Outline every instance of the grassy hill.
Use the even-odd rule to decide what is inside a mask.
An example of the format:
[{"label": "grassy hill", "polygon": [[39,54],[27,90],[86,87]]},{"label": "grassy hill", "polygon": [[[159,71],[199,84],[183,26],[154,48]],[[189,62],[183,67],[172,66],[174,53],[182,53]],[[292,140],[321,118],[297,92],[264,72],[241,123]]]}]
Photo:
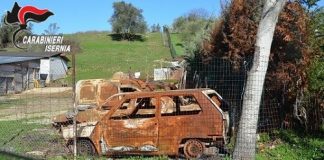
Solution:
[{"label": "grassy hill", "polygon": [[[104,78],[110,78],[116,72],[120,71],[128,73],[129,71],[134,72],[141,72],[141,76],[145,79],[147,74],[152,77],[153,73],[153,68],[161,66],[158,62],[153,62],[156,60],[167,59],[171,59],[170,51],[168,47],[163,46],[163,40],[160,33],[149,33],[142,36],[142,40],[127,41],[125,40],[118,41],[113,39],[108,32],[86,32],[82,33],[64,35],[65,39],[71,39],[79,42],[82,50],[81,52],[77,54],[76,59],[77,80],[85,79]],[[172,40],[178,55],[182,55],[184,51],[178,34],[171,34]],[[22,50],[12,47],[5,48],[5,51],[12,52],[18,52]]]},{"label": "grassy hill", "polygon": [[69,35],[65,36],[69,39],[74,39],[81,43],[80,44],[82,51],[76,55],[76,59],[77,79],[104,78],[110,78],[113,73],[120,71],[128,73],[130,71],[135,72],[140,71],[142,77],[146,77],[146,73],[152,75],[154,66],[158,66],[160,65],[153,60],[167,59],[171,59],[170,53],[168,48],[163,46],[162,38],[160,33],[149,33],[143,36],[144,41],[120,41],[112,40],[112,36],[109,36],[107,32],[91,32],[87,33],[81,33]]},{"label": "grassy hill", "polygon": [[176,51],[177,55],[183,55],[185,54],[184,45],[184,44],[181,39],[181,34],[179,33],[172,33],[170,34],[172,42]]}]

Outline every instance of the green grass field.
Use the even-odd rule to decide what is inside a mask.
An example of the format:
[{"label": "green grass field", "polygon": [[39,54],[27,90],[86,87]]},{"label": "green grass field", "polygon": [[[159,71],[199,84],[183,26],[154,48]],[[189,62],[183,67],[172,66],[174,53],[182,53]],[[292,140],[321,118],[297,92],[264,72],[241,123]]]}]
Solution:
[{"label": "green grass field", "polygon": [[299,134],[295,131],[285,130],[287,131],[282,131],[278,132],[275,139],[265,138],[264,141],[259,142],[259,147],[261,143],[265,147],[261,150],[259,149],[256,159],[259,160],[269,160],[267,159],[276,160],[314,160],[324,160],[324,137],[304,134]]},{"label": "green grass field", "polygon": [[[142,36],[143,40],[138,40],[130,41],[124,40],[120,41],[112,39],[108,32],[86,32],[82,33],[64,35],[65,39],[71,39],[80,43],[81,51],[76,56],[76,69],[77,71],[76,76],[77,80],[86,79],[104,78],[109,79],[116,72],[122,71],[123,72],[141,72],[141,78],[146,78],[148,74],[152,78],[154,68],[161,66],[156,60],[166,59],[170,60],[171,56],[169,48],[163,46],[163,41],[161,33],[148,33]],[[184,51],[179,34],[171,34],[172,42],[178,55],[183,55]],[[20,50],[14,48],[6,48],[5,50],[9,52],[16,52]]]},{"label": "green grass field", "polygon": [[[34,131],[37,129],[43,128],[45,126],[40,124],[32,123],[29,122],[25,119],[21,120],[0,121],[0,128],[2,128],[0,131],[0,140],[1,144],[0,145],[2,149],[4,147],[10,150],[14,150],[16,152],[23,153],[28,151],[32,151],[33,147],[35,147],[40,144],[41,144],[39,141],[34,134],[38,132]],[[30,140],[29,138],[33,138],[34,137],[37,139],[34,140]]]},{"label": "green grass field", "polygon": [[140,71],[142,77],[146,77],[147,74],[152,75],[154,66],[158,66],[158,63],[154,62],[155,60],[166,59],[170,59],[170,53],[168,48],[163,46],[162,38],[160,33],[150,33],[143,36],[144,41],[120,41],[112,40],[112,37],[109,36],[107,32],[96,32],[94,33],[80,33],[66,36],[67,38],[71,38],[77,40],[80,44],[82,51],[76,55],[77,80],[83,79],[104,78],[110,78],[113,73],[120,71],[128,73],[129,71],[133,72]]},{"label": "green grass field", "polygon": [[181,39],[181,35],[178,33],[171,33],[171,40],[175,48],[177,55],[185,55],[184,44]]}]

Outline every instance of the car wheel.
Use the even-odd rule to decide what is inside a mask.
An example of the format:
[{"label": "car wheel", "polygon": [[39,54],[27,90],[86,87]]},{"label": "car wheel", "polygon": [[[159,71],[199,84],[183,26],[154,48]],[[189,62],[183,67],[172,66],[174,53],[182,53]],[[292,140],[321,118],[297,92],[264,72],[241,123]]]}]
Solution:
[{"label": "car wheel", "polygon": [[77,151],[78,155],[83,156],[94,156],[95,154],[95,150],[93,145],[90,140],[82,139],[78,140],[77,141]]},{"label": "car wheel", "polygon": [[191,139],[185,142],[187,143],[184,144],[184,148],[183,148],[185,156],[186,156],[186,158],[190,159],[194,158],[197,159],[201,157],[203,155],[205,148],[204,144],[200,141],[196,139]]}]

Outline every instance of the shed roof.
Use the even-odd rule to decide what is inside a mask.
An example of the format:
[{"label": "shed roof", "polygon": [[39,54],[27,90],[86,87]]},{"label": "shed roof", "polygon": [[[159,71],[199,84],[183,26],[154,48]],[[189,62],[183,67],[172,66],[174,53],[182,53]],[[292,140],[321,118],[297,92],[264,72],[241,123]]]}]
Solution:
[{"label": "shed roof", "polygon": [[29,60],[40,59],[44,57],[20,57],[4,56],[0,56],[0,64],[5,64],[17,62],[27,61]]},{"label": "shed roof", "polygon": [[69,61],[69,59],[64,55],[60,53],[52,53],[46,52],[42,53],[38,52],[35,53],[31,52],[0,52],[0,64],[5,64],[19,62],[25,61],[38,59],[45,58],[60,56],[61,57],[66,61]]}]

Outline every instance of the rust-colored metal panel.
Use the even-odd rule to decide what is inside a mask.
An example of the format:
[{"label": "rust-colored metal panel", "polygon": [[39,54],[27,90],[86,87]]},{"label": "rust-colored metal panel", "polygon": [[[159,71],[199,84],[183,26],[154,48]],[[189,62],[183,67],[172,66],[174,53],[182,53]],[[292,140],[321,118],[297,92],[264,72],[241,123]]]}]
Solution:
[{"label": "rust-colored metal panel", "polygon": [[101,106],[105,101],[106,99],[115,94],[119,92],[118,87],[117,85],[112,83],[108,81],[105,81],[103,82],[99,84],[98,83],[98,88],[97,95],[98,93],[97,100],[97,106]]},{"label": "rust-colored metal panel", "polygon": [[155,118],[149,118],[147,119],[137,119],[115,120],[110,120],[106,125],[103,136],[107,143],[111,148],[123,146],[128,146],[136,148],[136,150],[140,147],[146,145],[150,145],[153,147],[157,147],[158,137],[158,126],[157,119]]},{"label": "rust-colored metal panel", "polygon": [[91,84],[85,85],[80,89],[80,101],[78,102],[82,103],[85,103],[93,101],[96,97],[95,90],[96,90],[96,86],[95,86],[90,83]]},{"label": "rust-colored metal panel", "polygon": [[[182,143],[188,139],[201,139],[209,143],[224,138],[224,127],[223,125],[225,120],[222,112],[219,108],[220,102],[218,99],[212,99],[203,93],[204,89],[196,89],[194,90],[181,90],[173,91],[151,92],[141,92],[120,94],[112,96],[111,99],[122,95],[121,99],[115,100],[110,110],[96,126],[90,138],[93,142],[99,154],[104,154],[108,155],[117,154],[138,154],[159,155],[163,154],[172,155],[177,155]],[[153,100],[149,103],[155,106],[155,116],[148,118],[114,118],[115,113],[120,112],[123,103],[132,104],[132,101],[125,101],[129,99],[139,99],[149,97]],[[196,100],[195,103],[191,103],[193,97]],[[140,114],[147,114],[152,111],[147,111]],[[189,103],[180,105],[177,103]],[[122,112],[116,115],[122,115]]]},{"label": "rust-colored metal panel", "polygon": [[[135,91],[141,91],[141,89],[151,90],[151,88],[144,82],[140,80],[130,79],[116,80],[94,79],[90,79],[86,80],[81,80],[77,82],[76,89],[76,101],[79,106],[84,107],[89,104],[88,108],[97,108],[98,112],[102,109],[102,107],[106,101],[109,97],[120,92],[120,88],[124,87],[127,88],[131,88]],[[77,116],[78,122],[86,122],[86,120],[94,119],[98,119],[97,114],[93,114],[95,110],[85,111],[80,111]],[[61,114],[53,117],[53,123],[65,123],[65,125],[69,125],[69,121],[73,116],[67,113]],[[113,105],[113,100],[109,102]],[[108,109],[107,107],[104,111]]]},{"label": "rust-colored metal panel", "polygon": [[102,79],[90,79],[88,80],[81,80],[77,82],[76,87],[76,103],[79,104],[94,104],[96,103],[97,93],[97,85],[102,82],[106,80]]},{"label": "rust-colored metal panel", "polygon": [[[78,125],[78,134],[79,138],[90,138],[99,155],[132,154],[159,155],[178,155],[180,149],[188,139],[195,139],[202,140],[207,144],[212,145],[220,141],[224,144],[226,136],[225,131],[227,126],[225,125],[226,119],[223,112],[220,108],[222,101],[221,97],[214,90],[206,89],[167,90],[161,91],[151,91],[158,85],[154,85],[138,80],[128,79],[108,81],[109,80],[96,79],[98,80],[86,80],[78,82],[80,107],[85,107],[88,109],[80,110],[76,117]],[[71,140],[71,135],[74,135],[71,125],[62,125],[61,129],[65,140]],[[62,114],[53,118],[53,124],[59,124],[70,121],[71,117],[66,114]],[[123,88],[128,93],[120,93]],[[171,86],[165,86],[166,89]],[[89,103],[92,105],[84,105]]]},{"label": "rust-colored metal panel", "polygon": [[140,91],[144,90],[148,91],[152,91],[153,89],[149,84],[137,79],[127,79],[115,80],[95,79],[90,79],[86,80],[79,80],[76,86],[76,95],[77,103],[80,104],[95,104],[99,106],[104,103],[106,99],[113,95],[117,93],[122,92],[121,89],[124,88],[129,88],[133,90],[134,91]]}]

